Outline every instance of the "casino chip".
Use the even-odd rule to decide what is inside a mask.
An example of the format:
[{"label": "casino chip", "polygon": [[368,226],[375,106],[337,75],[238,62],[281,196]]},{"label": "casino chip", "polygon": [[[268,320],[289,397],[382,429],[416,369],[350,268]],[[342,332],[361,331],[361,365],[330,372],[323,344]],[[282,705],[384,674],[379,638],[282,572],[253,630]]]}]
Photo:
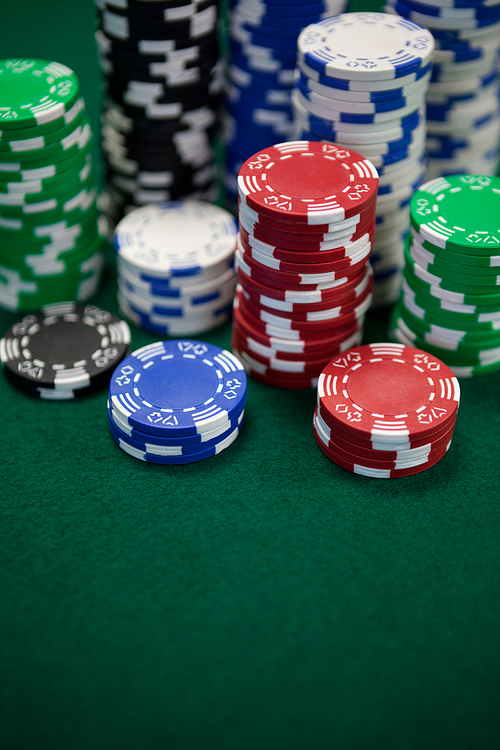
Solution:
[{"label": "casino chip", "polygon": [[156,333],[175,337],[202,333],[220,325],[230,317],[236,282],[236,275],[233,267],[237,228],[234,218],[227,210],[195,199],[149,205],[133,210],[116,225],[114,240],[117,253],[118,279],[118,299],[121,312],[137,325]]},{"label": "casino chip", "polygon": [[254,378],[270,385],[286,388],[308,388],[316,386],[318,375],[332,356],[361,342],[365,314],[372,302],[372,272],[368,262],[373,238],[378,174],[372,164],[355,152],[327,143],[296,141],[278,144],[255,154],[244,163],[238,175],[240,228],[235,257],[239,285],[233,314],[232,349]]},{"label": "casino chip", "polygon": [[243,420],[246,395],[246,377],[242,365],[230,352],[204,342],[183,339],[156,342],[133,352],[116,369],[111,379],[108,406],[109,425],[112,437],[122,450],[143,461],[162,464],[177,464],[192,463],[217,454],[229,446],[238,436]]},{"label": "casino chip", "polygon": [[117,2],[113,0],[94,0],[98,10],[98,28],[95,35],[104,82],[105,97],[102,114],[101,144],[107,172],[107,190],[100,200],[113,225],[135,207],[156,202],[175,200],[188,196],[209,199],[214,198],[214,138],[217,129],[224,63],[219,54],[217,27],[217,0],[157,0],[134,2]]},{"label": "casino chip", "polygon": [[9,59],[0,61],[0,306],[13,312],[39,309],[45,305],[68,300],[86,301],[98,289],[104,261],[98,225],[96,202],[96,176],[92,160],[92,135],[77,77],[73,71],[60,63],[37,59]]},{"label": "casino chip", "polygon": [[500,178],[481,175],[464,175],[438,178],[422,185],[413,198],[410,205],[411,233],[406,242],[402,297],[392,312],[391,325],[394,336],[402,343],[418,346],[441,358],[459,378],[492,372],[500,368]]},{"label": "casino chip", "polygon": [[233,0],[229,13],[229,61],[225,94],[224,124],[226,147],[226,162],[225,185],[228,199],[236,214],[237,208],[237,175],[244,161],[253,154],[269,146],[292,137],[293,117],[291,95],[297,52],[297,39],[302,29],[312,22],[341,12],[346,8],[347,0],[317,0],[305,3],[294,0],[285,3],[281,0]]},{"label": "casino chip", "polygon": [[72,399],[95,391],[107,385],[114,367],[129,353],[130,331],[127,323],[112,314],[93,305],[77,306],[72,302],[44,306],[40,312],[26,315],[6,332],[0,342],[0,357],[5,376],[16,387],[40,398],[54,400]]},{"label": "casino chip", "polygon": [[317,405],[313,420],[315,438],[320,449],[330,460],[354,473],[377,478],[394,478],[412,475],[431,467],[444,457],[450,446],[458,410],[460,391],[457,379],[445,364],[431,354],[412,347],[391,343],[377,343],[351,349],[330,361],[319,376]]},{"label": "casino chip", "polygon": [[372,162],[379,172],[377,207],[377,224],[372,249],[371,261],[374,273],[374,306],[393,303],[398,296],[400,272],[403,265],[403,245],[408,226],[408,203],[414,190],[423,181],[425,149],[425,98],[431,74],[434,45],[432,35],[417,24],[380,13],[344,13],[306,26],[298,38],[298,65],[292,95],[295,117],[294,136],[353,148]]},{"label": "casino chip", "polygon": [[388,0],[386,11],[417,22],[432,32],[435,38],[434,65],[427,94],[427,163],[426,180],[459,173],[495,175],[498,169],[500,152],[499,68],[500,32],[500,0],[489,0],[484,4],[475,0],[418,0]]}]

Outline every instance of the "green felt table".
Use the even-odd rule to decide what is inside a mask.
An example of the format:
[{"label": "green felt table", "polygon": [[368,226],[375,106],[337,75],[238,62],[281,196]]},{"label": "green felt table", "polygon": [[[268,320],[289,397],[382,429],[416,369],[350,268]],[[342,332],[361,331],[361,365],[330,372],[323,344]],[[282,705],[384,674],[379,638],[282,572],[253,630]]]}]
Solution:
[{"label": "green felt table", "polygon": [[[315,392],[278,390],[249,381],[246,422],[238,440],[219,457],[188,466],[163,467],[136,461],[117,448],[107,431],[106,391],[72,403],[34,401],[0,380],[1,448],[0,471],[0,748],[8,750],[476,750],[500,747],[500,493],[499,488],[500,374],[462,382],[462,402],[450,453],[431,470],[406,479],[385,481],[356,476],[330,463],[315,445],[312,429]],[[93,39],[92,0],[4,1],[0,19],[1,57],[53,57],[77,71],[95,132],[98,126],[99,75]],[[116,312],[113,254],[109,248],[105,283],[94,302]],[[387,340],[387,310],[368,314],[365,341]],[[228,348],[230,324],[203,338]],[[155,336],[133,328],[133,348],[155,341]],[[19,316],[1,312],[0,327],[4,331]]]}]

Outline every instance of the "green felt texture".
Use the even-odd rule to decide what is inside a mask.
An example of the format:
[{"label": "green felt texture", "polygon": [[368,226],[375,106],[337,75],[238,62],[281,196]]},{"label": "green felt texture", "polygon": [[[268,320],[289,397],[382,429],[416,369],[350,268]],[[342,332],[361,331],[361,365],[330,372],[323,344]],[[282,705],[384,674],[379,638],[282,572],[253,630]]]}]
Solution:
[{"label": "green felt texture", "polygon": [[[312,430],[314,391],[281,391],[250,381],[246,420],[239,439],[219,456],[194,465],[165,467],[142,463],[121,452],[107,433],[106,391],[73,403],[35,401],[0,379],[1,446],[0,475],[0,748],[6,750],[480,750],[499,748],[500,605],[499,374],[462,382],[462,400],[451,452],[431,470],[406,479],[386,481],[358,477],[332,464],[316,447]],[[99,108],[99,76],[93,41],[92,0],[23,0],[2,9],[0,32],[2,56],[48,56],[70,65],[79,75],[95,133]],[[113,252],[108,248],[109,270],[95,303],[116,312]],[[386,340],[387,311],[369,313],[366,341]],[[230,325],[203,338],[229,347]],[[133,349],[155,340],[154,336],[133,328]],[[1,312],[1,332],[20,316]]]}]

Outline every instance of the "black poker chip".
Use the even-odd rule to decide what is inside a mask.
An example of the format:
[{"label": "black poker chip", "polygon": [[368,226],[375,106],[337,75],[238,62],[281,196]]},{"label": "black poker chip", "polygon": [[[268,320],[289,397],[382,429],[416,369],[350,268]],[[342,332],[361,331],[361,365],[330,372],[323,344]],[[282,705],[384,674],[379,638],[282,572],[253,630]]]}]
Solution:
[{"label": "black poker chip", "polygon": [[108,56],[101,54],[98,60],[104,73],[110,76],[117,75],[127,80],[133,80],[145,82],[164,82],[170,85],[184,85],[198,82],[210,74],[218,64],[219,56],[214,54],[203,56],[201,63],[197,60],[189,61],[181,66],[168,68],[168,63],[154,63],[125,65],[118,61],[114,61]]},{"label": "black poker chip", "polygon": [[192,40],[214,31],[217,26],[217,3],[211,3],[202,10],[197,10],[188,18],[183,18],[179,20],[153,20],[149,21],[141,15],[131,18],[117,14],[113,11],[105,10],[99,14],[101,27],[106,34],[112,38],[126,42],[132,46],[139,44],[145,40],[160,40],[165,38],[188,41],[192,44]]},{"label": "black poker chip", "polygon": [[112,373],[121,360],[128,355],[130,346],[130,330],[127,323],[115,315],[94,305],[77,305],[73,301],[44,306],[40,312],[27,314],[6,332],[0,342],[0,359],[6,378],[15,386],[39,397],[57,400],[69,399],[95,391],[108,383]]},{"label": "black poker chip", "polygon": [[142,0],[138,3],[128,2],[125,4],[104,0],[98,0],[97,4],[102,12],[106,10],[128,18],[152,22],[164,21],[164,20],[187,17],[206,8],[216,4],[216,0],[175,0],[172,2],[142,2]]}]

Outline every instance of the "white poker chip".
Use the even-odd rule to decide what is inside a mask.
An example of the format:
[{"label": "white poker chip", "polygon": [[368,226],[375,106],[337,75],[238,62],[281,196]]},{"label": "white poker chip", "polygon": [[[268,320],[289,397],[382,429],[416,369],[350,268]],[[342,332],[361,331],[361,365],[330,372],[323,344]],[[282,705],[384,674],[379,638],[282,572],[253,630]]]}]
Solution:
[{"label": "white poker chip", "polygon": [[119,257],[128,267],[163,278],[171,276],[209,276],[211,270],[218,272],[226,262],[230,262],[235,250],[237,227],[233,216],[223,208],[197,200],[187,200],[146,205],[126,215],[116,226],[114,240]]},{"label": "white poker chip", "polygon": [[360,12],[342,14],[308,25],[298,37],[298,50],[299,64],[304,63],[326,75],[348,80],[391,80],[414,72],[431,61],[434,48],[434,40],[431,33],[417,24],[402,18],[382,13],[371,13]]}]

